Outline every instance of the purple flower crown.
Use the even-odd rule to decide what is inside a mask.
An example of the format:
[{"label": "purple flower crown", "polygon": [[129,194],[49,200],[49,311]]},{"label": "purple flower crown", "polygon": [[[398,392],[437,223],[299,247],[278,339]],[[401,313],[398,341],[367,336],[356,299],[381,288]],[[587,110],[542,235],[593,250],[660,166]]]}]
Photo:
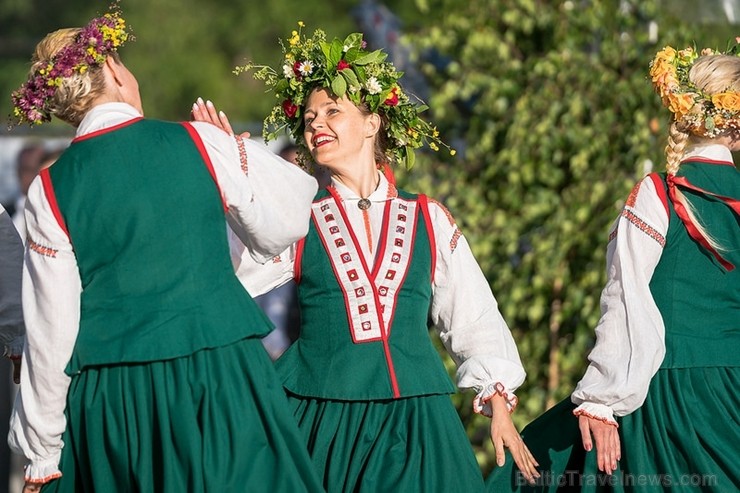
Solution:
[{"label": "purple flower crown", "polygon": [[39,125],[52,119],[49,104],[65,78],[78,74],[83,74],[91,67],[103,65],[108,55],[114,52],[128,40],[134,37],[128,32],[125,21],[121,16],[118,7],[115,3],[109,8],[112,11],[90,21],[76,36],[74,43],[63,48],[44,66],[35,71],[21,87],[12,93],[13,113],[18,125],[26,123],[34,125]]}]

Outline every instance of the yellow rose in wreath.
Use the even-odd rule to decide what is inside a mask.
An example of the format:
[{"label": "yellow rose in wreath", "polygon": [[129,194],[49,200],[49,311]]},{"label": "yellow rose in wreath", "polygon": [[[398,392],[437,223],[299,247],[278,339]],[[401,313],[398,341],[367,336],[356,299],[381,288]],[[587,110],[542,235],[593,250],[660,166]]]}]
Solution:
[{"label": "yellow rose in wreath", "polygon": [[712,102],[716,108],[733,112],[740,111],[740,94],[735,92],[728,92],[726,93],[721,93],[712,95]]}]

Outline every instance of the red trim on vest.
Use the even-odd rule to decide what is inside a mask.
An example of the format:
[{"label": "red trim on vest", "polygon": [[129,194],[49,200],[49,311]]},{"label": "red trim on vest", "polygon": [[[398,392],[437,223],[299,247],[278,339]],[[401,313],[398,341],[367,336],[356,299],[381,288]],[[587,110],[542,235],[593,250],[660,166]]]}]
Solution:
[{"label": "red trim on vest", "polygon": [[41,171],[39,175],[42,181],[43,188],[53,214],[59,225],[70,241],[71,244],[71,238],[61,212],[56,198],[48,168]]},{"label": "red trim on vest", "polygon": [[425,222],[427,229],[431,252],[431,282],[434,283],[434,279],[436,268],[436,242],[432,223],[428,207],[428,196],[419,193],[417,201],[420,207],[420,210]]},{"label": "red trim on vest", "polygon": [[382,264],[382,260],[385,254],[386,247],[388,240],[388,228],[390,220],[390,213],[391,207],[387,206],[389,201],[385,201],[384,206],[383,217],[381,225],[381,230],[379,234],[379,249],[375,257],[377,260],[374,265],[371,273],[370,271],[370,278],[374,284]]},{"label": "red trim on vest", "polygon": [[208,170],[212,177],[221,198],[222,203],[225,213],[229,209],[218,182],[214,167],[203,142],[200,136],[193,126],[188,122],[180,122],[190,135],[203,159]]},{"label": "red trim on vest", "polygon": [[694,157],[690,157],[681,161],[681,164],[688,162],[696,162],[708,164],[723,165],[734,167],[734,163],[726,161],[714,160],[708,158]]},{"label": "red trim on vest", "polygon": [[714,256],[717,261],[728,271],[734,270],[734,265],[725,259],[710,245],[708,240],[702,235],[696,226],[692,221],[684,205],[677,200],[676,195],[676,187],[678,186],[717,198],[733,210],[736,215],[740,215],[740,200],[729,197],[721,196],[705,190],[692,184],[684,177],[678,177],[674,175],[667,175],[668,191],[670,197],[677,214],[685,226],[690,236]]},{"label": "red trim on vest", "polygon": [[396,374],[390,350],[389,342],[387,337],[384,337],[382,341],[390,378],[393,393],[393,397],[397,399],[401,397]]},{"label": "red trim on vest", "polygon": [[85,140],[104,134],[111,132],[130,125],[139,121],[143,119],[143,116],[139,116],[131,119],[119,124],[109,127],[104,128],[93,132],[76,137],[71,141],[72,143],[79,142]]},{"label": "red trim on vest", "polygon": [[665,184],[658,173],[650,173],[649,176],[652,180],[656,189],[657,194],[663,205],[666,211],[666,215],[670,215],[666,190]]},{"label": "red trim on vest", "polygon": [[294,263],[294,279],[297,284],[300,283],[302,271],[301,270],[301,265],[303,253],[305,246],[305,236],[296,243],[296,249]]}]

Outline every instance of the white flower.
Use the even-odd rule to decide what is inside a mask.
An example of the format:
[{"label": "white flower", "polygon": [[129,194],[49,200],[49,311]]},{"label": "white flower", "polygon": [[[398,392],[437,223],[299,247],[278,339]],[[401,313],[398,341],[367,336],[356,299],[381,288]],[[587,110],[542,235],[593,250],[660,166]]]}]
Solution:
[{"label": "white flower", "polygon": [[288,64],[284,64],[286,65],[283,65],[283,70],[284,76],[288,79],[292,79],[295,75],[292,65]]},{"label": "white flower", "polygon": [[313,71],[313,63],[309,60],[310,61],[305,61],[300,63],[299,68],[300,73],[304,76],[306,76],[310,75]]},{"label": "white flower", "polygon": [[352,94],[354,94],[360,91],[361,87],[356,85],[350,85],[348,91]]},{"label": "white flower", "polygon": [[378,94],[382,91],[382,87],[377,78],[373,76],[368,79],[365,86],[369,94],[373,95]]}]

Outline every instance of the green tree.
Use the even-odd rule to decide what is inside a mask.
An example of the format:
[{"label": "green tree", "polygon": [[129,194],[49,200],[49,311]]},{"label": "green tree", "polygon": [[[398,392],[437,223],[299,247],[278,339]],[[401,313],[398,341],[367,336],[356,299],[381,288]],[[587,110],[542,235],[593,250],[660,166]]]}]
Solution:
[{"label": "green tree", "polygon": [[[402,182],[442,199],[454,214],[490,282],[516,340],[529,378],[518,394],[521,400],[514,418],[520,428],[570,392],[584,371],[599,315],[599,295],[605,280],[605,252],[608,231],[630,189],[653,164],[660,171],[668,115],[654,94],[647,73],[650,59],[663,44],[683,47],[693,43],[724,47],[727,39],[700,38],[698,29],[660,12],[656,1],[594,1],[480,0],[471,3],[448,0],[419,0],[418,4],[427,16],[419,33],[411,37],[433,87],[430,105],[441,132],[459,149],[456,157],[437,161],[429,156],[414,173],[402,176]],[[456,400],[484,469],[491,468],[493,457],[486,420],[470,414],[470,394]],[[658,26],[659,37],[650,40]]]}]

